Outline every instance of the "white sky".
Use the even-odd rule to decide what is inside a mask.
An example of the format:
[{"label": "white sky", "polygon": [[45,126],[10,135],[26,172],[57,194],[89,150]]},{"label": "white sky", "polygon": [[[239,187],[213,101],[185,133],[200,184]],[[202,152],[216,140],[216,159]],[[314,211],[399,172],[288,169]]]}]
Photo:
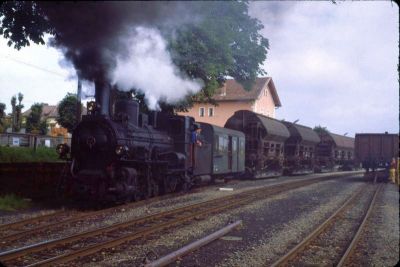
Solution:
[{"label": "white sky", "polygon": [[317,1],[302,2],[274,1],[272,2],[256,2],[251,4],[251,14],[261,20],[265,27],[261,33],[270,40],[270,49],[264,67],[274,81],[282,106],[276,112],[277,118],[289,121],[300,119],[299,123],[312,127],[320,125],[335,133],[342,134],[348,132],[349,136],[364,132],[399,132],[399,86],[397,69],[399,54],[398,44],[399,40],[399,10],[397,4],[386,1],[350,1],[336,3]]},{"label": "white sky", "polygon": [[[264,67],[275,83],[282,105],[277,111],[277,118],[289,121],[300,119],[299,123],[312,127],[319,125],[327,127],[330,131],[340,134],[348,132],[349,136],[363,132],[399,132],[399,86],[397,68],[398,63],[399,19],[398,6],[394,3],[384,1],[340,2],[335,5],[330,2],[310,1],[251,2],[251,14],[261,20],[265,27],[261,33],[270,40],[270,48]],[[62,54],[53,48],[33,44],[18,51],[6,45],[6,41],[0,37],[0,102],[7,104],[7,113],[11,110],[10,98],[20,92],[24,93],[24,111],[37,101],[56,105],[68,92],[76,92],[77,83],[72,67],[60,66],[63,59]],[[49,71],[44,71],[27,65],[20,62],[36,65]]]}]

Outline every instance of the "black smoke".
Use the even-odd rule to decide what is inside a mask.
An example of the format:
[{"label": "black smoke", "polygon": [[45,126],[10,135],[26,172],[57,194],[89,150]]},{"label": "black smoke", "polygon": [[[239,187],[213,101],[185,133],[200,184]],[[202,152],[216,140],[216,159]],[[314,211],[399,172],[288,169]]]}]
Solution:
[{"label": "black smoke", "polygon": [[56,2],[40,2],[39,7],[43,10],[54,29],[55,34],[51,41],[52,45],[62,50],[65,56],[74,66],[80,78],[90,81],[100,80],[105,81],[110,81],[109,73],[116,67],[116,57],[122,57],[129,52],[126,43],[120,41],[133,27],[142,26],[153,27],[170,31],[176,26],[199,19],[195,11],[196,2],[159,2],[147,1],[145,2]]}]

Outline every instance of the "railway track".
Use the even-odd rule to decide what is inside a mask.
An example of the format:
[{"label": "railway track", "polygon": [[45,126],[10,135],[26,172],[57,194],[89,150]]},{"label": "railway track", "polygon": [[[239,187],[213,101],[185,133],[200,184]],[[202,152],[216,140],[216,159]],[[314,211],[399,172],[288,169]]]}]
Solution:
[{"label": "railway track", "polygon": [[0,261],[4,263],[8,266],[23,266],[30,264],[29,266],[46,266],[68,262],[83,257],[91,255],[105,249],[113,248],[126,242],[133,241],[182,224],[186,222],[233,208],[289,190],[305,186],[322,181],[326,181],[330,179],[335,179],[347,175],[341,175],[328,178],[326,177],[321,177],[278,184],[267,187],[249,190],[244,192],[194,204],[175,209],[146,216],[118,223],[92,230],[82,232],[69,236],[53,240],[43,242],[0,253]]},{"label": "railway track", "polygon": [[[376,198],[382,187],[382,183],[378,185],[374,183],[366,185],[354,194],[326,220],[321,224],[310,234],[297,245],[275,262],[271,266],[294,266],[298,265],[303,266],[311,265],[336,266],[344,266],[351,256],[353,252],[363,228],[374,206]],[[354,211],[357,205],[362,205],[365,207],[362,213]],[[327,260],[325,262],[316,262],[315,258]],[[345,229],[346,233],[339,233]],[[364,192],[370,193],[365,196]],[[350,222],[353,226],[349,227]],[[352,232],[355,235],[351,236]]]},{"label": "railway track", "polygon": [[98,216],[106,216],[112,214],[112,213],[147,205],[153,202],[164,200],[182,195],[185,193],[176,193],[157,197],[137,202],[124,204],[109,208],[95,211],[87,212],[69,211],[61,210],[48,214],[14,222],[0,225],[0,249],[16,241],[24,238],[31,237],[45,231],[47,233],[56,231],[64,226],[75,224],[88,219],[94,219]]}]

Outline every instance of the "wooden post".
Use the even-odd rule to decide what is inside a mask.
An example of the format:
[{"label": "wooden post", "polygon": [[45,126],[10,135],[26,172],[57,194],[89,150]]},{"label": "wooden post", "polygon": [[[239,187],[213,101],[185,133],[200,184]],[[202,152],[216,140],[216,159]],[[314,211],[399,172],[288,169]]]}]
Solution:
[{"label": "wooden post", "polygon": [[36,152],[37,146],[37,136],[34,136],[34,144],[33,149],[34,147],[34,152]]}]

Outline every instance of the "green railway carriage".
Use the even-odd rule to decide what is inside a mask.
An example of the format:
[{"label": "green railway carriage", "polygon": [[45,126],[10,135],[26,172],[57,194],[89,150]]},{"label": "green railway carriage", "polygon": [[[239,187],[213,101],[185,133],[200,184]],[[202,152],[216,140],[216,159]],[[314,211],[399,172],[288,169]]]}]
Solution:
[{"label": "green railway carriage", "polygon": [[244,173],[245,169],[244,163],[245,161],[245,135],[241,132],[212,125],[207,123],[200,123],[202,131],[201,134],[202,146],[197,146],[195,150],[196,164],[194,170],[194,174],[198,176],[211,174],[212,178],[229,178]]}]

